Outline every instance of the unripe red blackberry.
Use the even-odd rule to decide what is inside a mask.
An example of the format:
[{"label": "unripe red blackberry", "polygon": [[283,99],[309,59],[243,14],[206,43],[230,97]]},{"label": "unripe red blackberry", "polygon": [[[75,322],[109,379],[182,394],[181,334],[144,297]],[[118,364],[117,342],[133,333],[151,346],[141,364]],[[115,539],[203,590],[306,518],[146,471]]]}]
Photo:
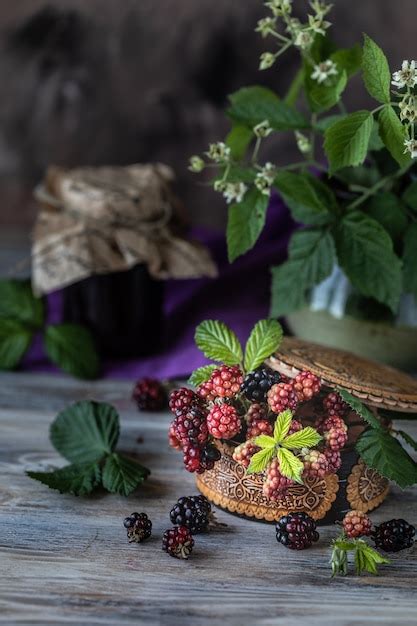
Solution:
[{"label": "unripe red blackberry", "polygon": [[267,395],[268,403],[269,407],[274,413],[278,414],[287,409],[294,411],[297,407],[298,403],[298,396],[293,387],[292,383],[279,383],[272,386]]},{"label": "unripe red blackberry", "polygon": [[349,406],[340,396],[337,392],[330,392],[323,400],[323,406],[326,411],[329,415],[337,415],[341,417],[345,417],[350,410]]},{"label": "unripe red blackberry", "polygon": [[288,435],[295,434],[293,433],[298,432],[303,429],[303,427],[302,423],[295,419],[293,419],[290,424],[290,429],[289,427]]},{"label": "unripe red blackberry", "polygon": [[343,520],[343,528],[345,533],[347,537],[353,539],[358,537],[370,535],[372,530],[372,523],[369,517],[363,512],[354,510],[350,510],[345,516]]},{"label": "unripe red blackberry", "polygon": [[344,429],[332,428],[328,431],[324,432],[324,439],[328,447],[335,451],[339,451],[346,445],[348,438],[347,432]]},{"label": "unripe red blackberry", "polygon": [[253,421],[267,418],[268,413],[268,409],[266,405],[258,403],[254,403],[250,405],[250,406],[245,416],[245,420],[249,426]]},{"label": "unripe red blackberry", "polygon": [[204,444],[208,438],[208,433],[207,420],[205,411],[195,408],[193,408],[187,412],[177,415],[172,424],[174,434],[182,446],[191,444],[195,446]]},{"label": "unripe red blackberry", "polygon": [[293,381],[293,386],[298,396],[299,402],[305,402],[312,399],[316,395],[320,392],[321,386],[321,382],[319,378],[311,372],[307,371],[302,371],[297,375]]},{"label": "unripe red blackberry", "polygon": [[235,407],[232,406],[226,403],[215,404],[210,411],[207,418],[207,424],[210,434],[214,437],[220,439],[231,439],[239,433],[241,429],[241,421]]},{"label": "unripe red blackberry", "polygon": [[263,484],[263,495],[270,500],[275,501],[279,501],[286,493],[290,487],[294,485],[294,482],[290,479],[282,475],[280,471],[279,460],[276,458],[271,461],[266,473],[266,478]]},{"label": "unripe red blackberry", "polygon": [[261,449],[250,441],[246,441],[235,448],[233,455],[233,459],[238,463],[242,465],[247,468],[250,464],[251,459],[254,454],[261,450]]},{"label": "unripe red blackberry", "polygon": [[213,371],[209,381],[212,386],[212,395],[216,398],[230,398],[235,396],[240,390],[241,385],[243,381],[243,375],[241,369],[237,366],[223,366]]},{"label": "unripe red blackberry", "polygon": [[145,540],[151,536],[152,528],[152,522],[145,513],[140,513],[134,512],[129,516],[125,518],[123,523],[125,528],[127,529],[127,535],[129,543],[135,542],[140,543]]},{"label": "unripe red blackberry", "polygon": [[317,450],[307,450],[302,456],[302,460],[304,464],[303,478],[324,478],[328,474],[329,470],[329,466],[328,461],[325,455]]},{"label": "unripe red blackberry", "polygon": [[162,549],[171,556],[176,558],[187,559],[191,553],[194,546],[194,541],[188,528],[184,526],[174,527],[165,531],[162,541]]},{"label": "unripe red blackberry", "polygon": [[164,409],[166,405],[167,397],[165,389],[159,380],[147,377],[145,377],[137,381],[132,393],[132,399],[136,402],[138,409],[152,412],[156,411],[160,411]]},{"label": "unripe red blackberry", "polygon": [[304,512],[294,513],[283,516],[276,524],[276,537],[277,541],[289,549],[300,550],[310,547],[312,543],[318,541],[319,535],[316,529],[316,524],[314,520]]},{"label": "unripe red blackberry", "polygon": [[173,415],[178,415],[186,412],[193,408],[197,408],[201,407],[202,401],[201,399],[195,392],[188,388],[182,387],[182,388],[173,390],[170,394],[169,399],[169,406],[170,410],[175,414]]},{"label": "unripe red blackberry", "polygon": [[175,433],[175,431],[174,424],[171,423],[168,434],[168,440],[170,447],[177,450],[181,450],[182,446]]},{"label": "unripe red blackberry", "polygon": [[203,383],[198,387],[197,392],[198,396],[200,396],[200,398],[206,402],[210,402],[214,401],[215,397],[216,397],[214,391],[212,382],[210,380]]},{"label": "unripe red blackberry", "polygon": [[333,474],[337,472],[340,468],[342,464],[341,454],[340,451],[334,450],[330,448],[325,448],[323,452],[328,462],[328,473]]},{"label": "unripe red blackberry", "polygon": [[247,440],[252,439],[262,434],[265,434],[271,436],[273,432],[273,427],[271,423],[266,419],[261,419],[259,420],[253,420],[248,427],[246,436]]},{"label": "unripe red blackberry", "polygon": [[377,526],[371,534],[371,536],[375,543],[376,547],[382,549],[387,552],[396,552],[411,547],[414,543],[416,531],[414,527],[403,519],[394,519],[384,522],[378,526]]},{"label": "unripe red blackberry", "polygon": [[266,395],[272,385],[281,381],[281,376],[278,372],[264,366],[262,366],[248,373],[245,377],[241,387],[241,391],[248,400],[256,402],[264,402],[266,399]]},{"label": "unripe red blackberry", "polygon": [[220,451],[214,446],[210,444],[207,444],[203,446],[185,445],[183,449],[183,459],[185,468],[188,472],[201,474],[208,470],[213,469],[214,465],[221,457]]},{"label": "unripe red blackberry", "polygon": [[348,431],[348,427],[343,418],[337,415],[326,415],[328,416],[323,416],[317,419],[315,423],[315,427],[319,432],[323,433],[332,429],[332,428],[340,430]]}]

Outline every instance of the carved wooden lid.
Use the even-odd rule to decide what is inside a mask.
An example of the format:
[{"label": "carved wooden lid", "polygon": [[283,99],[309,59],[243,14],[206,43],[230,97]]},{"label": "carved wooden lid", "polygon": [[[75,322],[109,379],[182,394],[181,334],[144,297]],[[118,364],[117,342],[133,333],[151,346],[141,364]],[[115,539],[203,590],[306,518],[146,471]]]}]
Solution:
[{"label": "carved wooden lid", "polygon": [[400,371],[382,364],[360,357],[348,352],[312,343],[295,338],[285,337],[278,352],[267,361],[267,365],[293,378],[300,370],[308,370],[319,376],[324,384],[330,387],[342,387],[369,405],[382,408],[417,413],[417,380]]}]

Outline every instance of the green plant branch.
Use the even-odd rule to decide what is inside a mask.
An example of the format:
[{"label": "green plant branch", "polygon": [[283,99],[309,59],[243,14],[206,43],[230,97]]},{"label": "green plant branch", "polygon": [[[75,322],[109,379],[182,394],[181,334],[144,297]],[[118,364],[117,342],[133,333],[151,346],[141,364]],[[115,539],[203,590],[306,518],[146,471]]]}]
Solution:
[{"label": "green plant branch", "polygon": [[413,163],[411,162],[401,168],[395,173],[391,175],[384,177],[379,181],[372,186],[366,189],[363,194],[352,202],[347,206],[347,210],[351,210],[355,209],[361,205],[367,200],[374,195],[379,191],[384,188],[387,184],[404,175],[411,167]]}]

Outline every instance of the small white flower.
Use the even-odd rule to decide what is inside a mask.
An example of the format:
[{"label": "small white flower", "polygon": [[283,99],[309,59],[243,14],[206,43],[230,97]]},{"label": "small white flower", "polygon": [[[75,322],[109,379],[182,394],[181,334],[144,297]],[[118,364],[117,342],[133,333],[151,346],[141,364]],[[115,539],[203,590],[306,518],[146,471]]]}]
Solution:
[{"label": "small white flower", "polygon": [[217,142],[209,145],[209,149],[206,155],[212,160],[217,163],[227,162],[230,158],[230,154],[231,152],[229,147],[225,143],[221,142]]},{"label": "small white flower", "polygon": [[260,70],[264,70],[268,69],[274,65],[276,59],[276,55],[272,53],[268,52],[265,52],[261,54],[260,59],[260,64],[259,68]]},{"label": "small white flower", "polygon": [[285,30],[289,33],[294,37],[295,37],[299,34],[303,27],[301,22],[298,18],[294,17],[293,17],[288,20],[288,24]]},{"label": "small white flower", "polygon": [[331,23],[325,20],[323,16],[315,15],[316,16],[310,15],[308,17],[310,29],[317,34],[325,35],[327,30],[331,25]]},{"label": "small white flower", "polygon": [[417,76],[416,61],[413,60],[410,62],[404,59],[401,70],[394,72],[392,78],[393,78],[392,83],[395,86],[399,88],[410,87],[414,87],[417,83]]},{"label": "small white flower", "polygon": [[311,78],[321,84],[323,83],[330,77],[338,74],[337,65],[331,60],[329,59],[325,61],[318,64],[314,66],[314,70],[312,74],[311,73]]},{"label": "small white flower", "polygon": [[409,139],[404,141],[405,151],[404,149],[404,154],[405,154],[409,153],[413,159],[417,157],[417,139]]},{"label": "small white flower", "polygon": [[267,18],[260,19],[257,24],[255,31],[260,33],[264,39],[265,38],[276,30],[276,18],[270,17],[265,17]]},{"label": "small white flower", "polygon": [[313,44],[314,38],[310,31],[306,29],[299,31],[294,41],[294,45],[302,50],[308,50],[311,46]]},{"label": "small white flower", "polygon": [[264,120],[253,128],[253,131],[256,137],[265,138],[269,136],[273,130],[270,125],[268,120]]},{"label": "small white flower", "polygon": [[311,148],[311,143],[309,139],[309,138],[299,131],[295,131],[295,135],[298,149],[299,149],[302,154],[306,154],[310,152]]},{"label": "small white flower", "polygon": [[291,13],[292,9],[292,0],[270,0],[265,2],[265,6],[270,9],[274,16],[276,17]]},{"label": "small white flower", "polygon": [[222,193],[225,191],[227,184],[224,180],[216,180],[214,183],[213,187],[216,192],[220,192]]},{"label": "small white flower", "polygon": [[205,163],[202,158],[196,155],[195,155],[190,158],[189,164],[189,168],[188,169],[192,172],[197,173],[201,172],[204,168],[205,167]]},{"label": "small white flower", "polygon": [[415,96],[405,97],[399,104],[400,112],[400,118],[402,121],[415,122],[417,119],[417,101]]},{"label": "small white flower", "polygon": [[276,169],[272,163],[268,162],[264,166],[257,174],[255,180],[255,185],[260,192],[265,195],[270,195],[270,189],[273,183],[275,177]]},{"label": "small white flower", "polygon": [[243,199],[247,190],[247,186],[242,182],[236,183],[227,183],[223,192],[223,196],[225,197],[227,204],[229,204],[233,202],[240,203]]},{"label": "small white flower", "polygon": [[311,0],[310,5],[313,10],[316,14],[318,16],[322,18],[329,13],[333,6],[332,4],[327,4],[327,3],[320,0]]}]

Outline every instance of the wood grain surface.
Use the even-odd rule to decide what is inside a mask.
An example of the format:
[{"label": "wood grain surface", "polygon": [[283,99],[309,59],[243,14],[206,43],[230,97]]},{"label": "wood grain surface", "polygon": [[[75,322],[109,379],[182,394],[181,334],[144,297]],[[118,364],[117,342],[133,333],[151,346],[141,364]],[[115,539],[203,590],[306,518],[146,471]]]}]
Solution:
[{"label": "wood grain surface", "polygon": [[[320,527],[320,543],[301,553],[292,552],[277,544],[273,526],[238,518],[222,511],[217,512],[218,519],[229,526],[223,530],[196,536],[195,550],[188,562],[171,558],[161,551],[161,534],[170,525],[168,513],[177,496],[195,494],[194,478],[183,470],[180,455],[168,448],[166,441],[168,414],[138,414],[130,399],[131,383],[107,381],[83,383],[64,377],[15,373],[0,375],[0,624],[60,624],[105,625],[138,624],[196,626],[207,624],[280,626],[307,625],[333,626],[367,624],[400,626],[417,624],[417,547],[393,557],[391,565],[384,567],[381,575],[330,579],[328,543],[337,532],[335,526]],[[48,427],[58,411],[72,401],[89,398],[110,402],[120,410],[122,431],[120,448],[137,455],[153,472],[146,486],[127,499],[102,493],[90,498],[63,496],[26,477],[24,470],[42,468],[61,462],[48,440]],[[376,521],[402,515],[412,522],[417,522],[416,488],[401,493],[395,486],[388,500],[372,517]],[[142,545],[128,544],[122,519],[134,510],[147,512],[154,523],[153,537]],[[417,436],[417,423],[412,429]]]}]

